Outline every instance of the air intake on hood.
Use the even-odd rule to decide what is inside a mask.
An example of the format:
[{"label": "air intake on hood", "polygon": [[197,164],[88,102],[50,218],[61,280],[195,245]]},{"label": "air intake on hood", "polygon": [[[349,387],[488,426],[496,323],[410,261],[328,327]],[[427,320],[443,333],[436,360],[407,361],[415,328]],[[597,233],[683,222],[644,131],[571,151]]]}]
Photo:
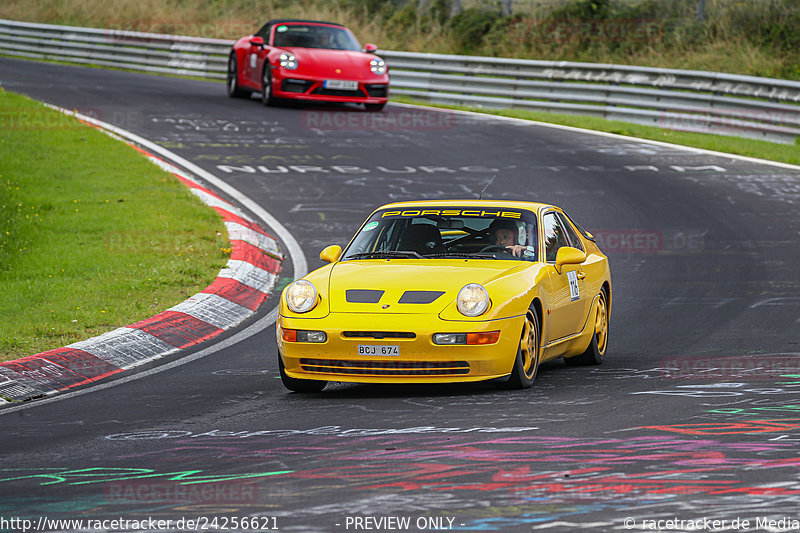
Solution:
[{"label": "air intake on hood", "polygon": [[385,291],[380,290],[367,290],[351,289],[346,291],[346,301],[349,303],[378,303]]},{"label": "air intake on hood", "polygon": [[399,300],[399,303],[406,304],[430,304],[445,293],[442,291],[406,291]]}]

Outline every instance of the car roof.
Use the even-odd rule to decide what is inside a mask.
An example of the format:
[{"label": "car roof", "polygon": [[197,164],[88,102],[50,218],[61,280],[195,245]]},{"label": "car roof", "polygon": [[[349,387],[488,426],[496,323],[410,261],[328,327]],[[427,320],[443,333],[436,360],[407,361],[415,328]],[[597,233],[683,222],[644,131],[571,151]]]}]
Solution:
[{"label": "car roof", "polygon": [[377,210],[396,208],[423,207],[441,206],[442,207],[462,207],[467,206],[482,207],[502,207],[524,209],[536,212],[543,208],[556,207],[551,204],[524,201],[498,200],[486,199],[488,200],[462,199],[460,200],[421,200],[398,202],[387,204],[380,207]]}]

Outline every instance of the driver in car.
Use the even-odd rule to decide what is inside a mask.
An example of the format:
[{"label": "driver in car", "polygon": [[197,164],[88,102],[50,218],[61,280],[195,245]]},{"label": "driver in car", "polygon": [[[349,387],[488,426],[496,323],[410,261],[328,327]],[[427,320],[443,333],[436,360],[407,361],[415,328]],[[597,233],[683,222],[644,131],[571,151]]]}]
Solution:
[{"label": "driver in car", "polygon": [[517,257],[521,257],[525,251],[530,249],[532,252],[532,247],[516,243],[516,237],[518,233],[517,225],[511,220],[496,219],[489,225],[489,233],[496,245],[504,247],[509,253]]}]

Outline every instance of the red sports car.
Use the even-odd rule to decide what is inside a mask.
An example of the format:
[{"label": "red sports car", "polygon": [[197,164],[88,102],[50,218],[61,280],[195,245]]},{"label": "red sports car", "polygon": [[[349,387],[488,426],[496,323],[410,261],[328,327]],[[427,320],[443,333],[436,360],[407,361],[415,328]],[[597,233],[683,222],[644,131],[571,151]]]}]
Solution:
[{"label": "red sports car", "polygon": [[368,110],[381,110],[387,102],[389,81],[388,69],[384,61],[373,53],[378,49],[375,45],[367,44],[363,51],[354,35],[344,26],[328,22],[288,19],[270,20],[254,35],[241,38],[233,46],[228,60],[227,91],[230,97],[247,97],[253,92],[261,92],[264,105],[272,105],[278,99],[288,99],[331,102],[363,103]]}]

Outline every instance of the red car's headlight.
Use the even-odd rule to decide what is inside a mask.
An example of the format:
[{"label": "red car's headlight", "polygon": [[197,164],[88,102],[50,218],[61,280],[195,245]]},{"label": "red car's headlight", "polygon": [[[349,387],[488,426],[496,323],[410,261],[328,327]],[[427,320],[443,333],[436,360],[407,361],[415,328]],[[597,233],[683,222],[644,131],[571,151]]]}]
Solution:
[{"label": "red car's headlight", "polygon": [[279,65],[283,68],[290,70],[294,70],[298,68],[298,63],[296,57],[292,54],[286,53],[282,53],[279,57]]},{"label": "red car's headlight", "polygon": [[370,60],[370,69],[373,73],[381,75],[386,73],[386,64],[382,59],[378,58],[374,58]]}]

